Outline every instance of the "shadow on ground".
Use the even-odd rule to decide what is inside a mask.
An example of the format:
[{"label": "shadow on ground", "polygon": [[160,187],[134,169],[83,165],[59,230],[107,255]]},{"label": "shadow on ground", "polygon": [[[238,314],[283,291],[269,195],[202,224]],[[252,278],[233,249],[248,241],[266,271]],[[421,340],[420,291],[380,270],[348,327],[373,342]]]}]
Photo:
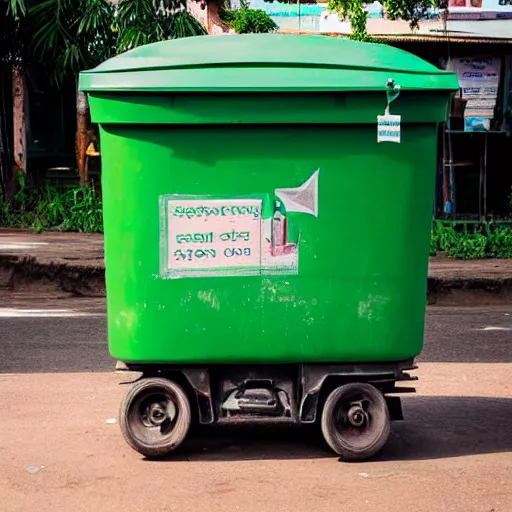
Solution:
[{"label": "shadow on ground", "polygon": [[[385,449],[373,460],[380,461],[429,460],[464,456],[468,455],[512,452],[512,399],[477,397],[417,397],[404,398],[404,409],[405,421],[392,423],[392,431]],[[180,454],[162,462],[186,458],[191,461],[222,461],[284,459],[314,459],[335,457],[325,444],[318,430],[311,426],[303,427],[273,424],[269,425],[255,425],[202,427],[192,435]]]},{"label": "shadow on ground", "polygon": [[393,430],[388,443],[378,459],[383,460],[423,460],[465,456],[468,455],[512,452],[512,398],[476,397],[455,397],[451,396],[429,397],[416,396],[403,399],[405,421],[393,423]]}]

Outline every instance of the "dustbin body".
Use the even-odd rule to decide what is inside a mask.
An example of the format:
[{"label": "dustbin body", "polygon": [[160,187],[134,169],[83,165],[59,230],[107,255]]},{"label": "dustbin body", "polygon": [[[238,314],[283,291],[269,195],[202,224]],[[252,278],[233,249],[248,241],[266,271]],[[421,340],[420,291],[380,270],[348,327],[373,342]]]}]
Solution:
[{"label": "dustbin body", "polygon": [[[410,54],[391,47],[316,36],[256,35],[248,36],[209,36],[164,42],[135,49],[81,75],[80,88],[88,93],[93,121],[100,125],[109,347],[112,356],[121,361],[143,363],[226,363],[360,362],[401,361],[415,356],[422,350],[430,232],[437,151],[437,125],[445,119],[450,98],[458,86],[456,78]],[[384,114],[389,101],[389,83],[394,83],[398,96],[389,105],[389,114],[400,115],[400,142],[377,142],[377,116]]]}]

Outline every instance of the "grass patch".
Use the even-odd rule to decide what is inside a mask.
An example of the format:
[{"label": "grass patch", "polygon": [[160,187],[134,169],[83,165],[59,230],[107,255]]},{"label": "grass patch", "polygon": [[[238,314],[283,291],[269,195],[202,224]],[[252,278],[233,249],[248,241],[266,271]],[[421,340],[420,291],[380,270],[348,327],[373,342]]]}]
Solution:
[{"label": "grass patch", "polygon": [[505,224],[496,224],[490,223],[469,227],[465,224],[457,227],[437,221],[434,221],[432,228],[431,239],[430,254],[435,255],[440,252],[446,253],[447,256],[456,259],[476,259],[493,258],[495,259],[512,258],[512,226]]},{"label": "grass patch", "polygon": [[88,233],[99,233],[103,231],[102,203],[101,198],[92,188],[70,187],[62,187],[47,185],[43,187],[26,187],[23,174],[18,178],[19,184],[18,191],[9,203],[0,198],[0,227],[28,229],[38,232],[54,230],[55,231],[70,231]]}]

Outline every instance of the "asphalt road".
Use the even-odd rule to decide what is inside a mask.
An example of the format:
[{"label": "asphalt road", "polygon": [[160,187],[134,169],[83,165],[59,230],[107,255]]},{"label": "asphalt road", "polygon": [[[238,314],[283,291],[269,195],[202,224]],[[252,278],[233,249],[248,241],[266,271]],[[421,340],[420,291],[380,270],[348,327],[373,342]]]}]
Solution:
[{"label": "asphalt road", "polygon": [[[105,309],[101,301],[88,302],[78,299],[64,304],[29,304],[25,302],[21,308],[0,308],[0,373],[90,372],[112,371],[115,364],[108,353]],[[424,348],[418,362],[512,363],[512,306],[485,309],[461,308],[428,308]]]}]

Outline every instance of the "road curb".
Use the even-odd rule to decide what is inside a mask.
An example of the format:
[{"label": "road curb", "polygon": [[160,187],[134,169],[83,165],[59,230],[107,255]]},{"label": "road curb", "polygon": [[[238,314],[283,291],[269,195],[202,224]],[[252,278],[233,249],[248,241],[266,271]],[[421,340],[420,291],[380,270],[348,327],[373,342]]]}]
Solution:
[{"label": "road curb", "polygon": [[26,291],[35,290],[44,287],[59,293],[65,292],[74,296],[89,297],[105,297],[105,272],[103,267],[86,267],[61,263],[39,263],[36,258],[27,256],[23,257],[12,255],[0,255],[0,290],[15,291],[22,289]]},{"label": "road curb", "polygon": [[[12,255],[0,255],[0,290],[13,291],[21,290],[30,292],[33,288],[35,291],[42,286],[56,293],[67,293],[73,296],[90,297],[105,297],[105,271],[103,266],[83,266],[64,263],[42,263],[33,257]],[[444,276],[429,276],[427,284],[427,304],[432,305],[459,306],[480,306],[512,303],[512,278],[467,278]]]},{"label": "road curb", "polygon": [[427,304],[432,305],[461,306],[482,306],[512,303],[512,278],[496,278],[488,277],[466,278],[445,276],[441,277],[437,277],[429,276],[427,288]]}]

